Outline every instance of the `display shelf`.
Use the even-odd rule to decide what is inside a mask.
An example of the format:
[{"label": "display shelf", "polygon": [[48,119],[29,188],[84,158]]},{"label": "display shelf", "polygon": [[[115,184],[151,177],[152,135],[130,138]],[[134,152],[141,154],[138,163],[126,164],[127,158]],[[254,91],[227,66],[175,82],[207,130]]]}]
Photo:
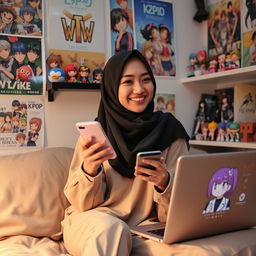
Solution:
[{"label": "display shelf", "polygon": [[213,141],[195,140],[191,140],[189,141],[190,145],[202,146],[213,147],[223,147],[232,148],[249,149],[256,149],[256,142],[223,142]]},{"label": "display shelf", "polygon": [[76,83],[60,82],[52,83],[49,85],[48,92],[48,101],[52,102],[53,100],[54,102],[55,93],[56,91],[63,90],[99,90],[101,86],[100,84],[92,83]]},{"label": "display shelf", "polygon": [[242,68],[235,69],[219,72],[192,77],[181,79],[181,83],[185,85],[199,85],[199,84],[203,85],[207,85],[221,83],[237,83],[241,82],[254,83],[256,82],[256,64],[255,66],[251,66]]}]

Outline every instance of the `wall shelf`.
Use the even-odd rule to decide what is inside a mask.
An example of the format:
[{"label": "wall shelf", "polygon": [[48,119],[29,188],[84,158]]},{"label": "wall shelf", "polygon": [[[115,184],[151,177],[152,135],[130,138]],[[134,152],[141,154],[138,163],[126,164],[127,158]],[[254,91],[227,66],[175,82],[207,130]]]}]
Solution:
[{"label": "wall shelf", "polygon": [[54,101],[55,93],[56,91],[63,90],[99,90],[101,86],[100,84],[94,83],[75,83],[61,82],[51,83],[48,89],[48,100],[49,102],[53,102]]},{"label": "wall shelf", "polygon": [[217,147],[225,147],[232,148],[249,149],[256,149],[256,142],[223,142],[213,141],[195,140],[191,140],[189,141],[190,145],[201,146],[205,146],[210,147],[208,146]]},{"label": "wall shelf", "polygon": [[207,85],[221,83],[227,83],[225,84],[232,83],[239,83],[239,82],[243,83],[247,83],[256,82],[256,65],[252,66],[235,69],[219,72],[208,74],[192,77],[181,79],[181,83],[185,85]]}]

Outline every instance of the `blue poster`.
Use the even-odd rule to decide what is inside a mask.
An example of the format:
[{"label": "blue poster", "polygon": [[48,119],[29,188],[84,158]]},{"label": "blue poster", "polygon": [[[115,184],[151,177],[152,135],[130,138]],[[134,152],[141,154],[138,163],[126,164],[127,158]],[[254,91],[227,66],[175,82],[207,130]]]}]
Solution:
[{"label": "blue poster", "polygon": [[133,13],[132,4],[132,0],[110,0],[110,15],[111,37],[111,51],[112,55],[122,51],[126,51],[131,50],[135,48],[134,41],[134,33],[133,35],[134,28]]},{"label": "blue poster", "polygon": [[175,50],[175,43],[173,9],[173,4],[170,2],[165,2],[153,0],[135,0],[134,3],[135,31],[136,37],[136,47],[147,59],[153,71],[154,75],[161,76],[176,76]]}]

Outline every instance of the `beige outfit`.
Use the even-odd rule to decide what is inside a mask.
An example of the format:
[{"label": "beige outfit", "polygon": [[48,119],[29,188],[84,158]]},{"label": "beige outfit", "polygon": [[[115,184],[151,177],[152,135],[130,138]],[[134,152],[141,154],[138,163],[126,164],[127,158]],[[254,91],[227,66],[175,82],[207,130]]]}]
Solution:
[{"label": "beige outfit", "polygon": [[177,158],[182,154],[188,154],[186,142],[182,139],[178,139],[168,148],[163,153],[170,176],[170,181],[165,191],[160,193],[155,189],[153,184],[143,181],[137,177],[131,178],[123,177],[110,166],[108,161],[104,162],[103,169],[96,177],[92,177],[86,174],[81,168],[83,161],[82,153],[78,142],[71,165],[68,181],[64,191],[71,205],[66,211],[64,222],[63,220],[64,242],[66,247],[71,254],[80,256],[85,255],[124,256],[130,254],[132,247],[132,240],[128,225],[133,225],[138,224],[152,216],[156,216],[155,211],[160,221],[166,221],[166,217],[168,205],[172,187],[173,176]]}]

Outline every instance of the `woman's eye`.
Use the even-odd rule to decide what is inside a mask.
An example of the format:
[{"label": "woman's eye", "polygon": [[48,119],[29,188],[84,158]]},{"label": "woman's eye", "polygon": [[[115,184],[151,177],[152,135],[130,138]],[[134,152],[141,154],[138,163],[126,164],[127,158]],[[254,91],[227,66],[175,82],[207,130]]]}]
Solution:
[{"label": "woman's eye", "polygon": [[151,82],[152,81],[150,77],[147,77],[142,80],[145,82]]},{"label": "woman's eye", "polygon": [[122,82],[122,84],[127,85],[128,85],[132,84],[132,80],[126,80]]}]

